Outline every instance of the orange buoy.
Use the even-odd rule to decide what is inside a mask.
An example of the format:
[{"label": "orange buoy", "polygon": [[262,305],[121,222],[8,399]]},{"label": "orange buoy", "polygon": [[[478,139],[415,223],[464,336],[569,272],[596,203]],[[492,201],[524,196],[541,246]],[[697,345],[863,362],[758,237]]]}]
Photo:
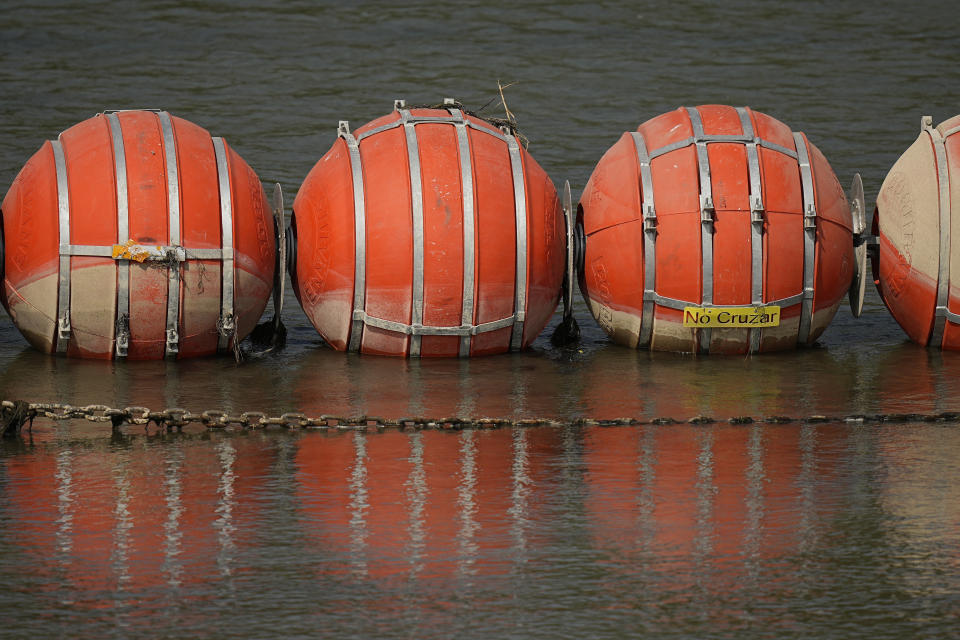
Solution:
[{"label": "orange buoy", "polygon": [[397,100],[394,111],[351,132],[348,123],[341,121],[337,141],[308,174],[296,197],[291,231],[297,247],[291,254],[291,273],[295,294],[318,333],[335,349],[396,356],[469,356],[518,350],[530,344],[546,325],[558,302],[565,261],[564,219],[553,183],[508,128],[500,129],[463,111],[462,107],[448,98],[442,108],[409,108]]},{"label": "orange buoy", "polygon": [[878,235],[879,250],[873,262],[874,277],[883,300],[894,317],[911,339],[919,344],[951,350],[960,349],[960,294],[956,290],[960,283],[960,243],[952,242],[951,236],[960,232],[960,114],[934,128],[930,116],[922,118],[920,135],[896,162],[885,178],[878,195],[874,231]]},{"label": "orange buoy", "polygon": [[54,141],[47,141],[20,171],[2,203],[6,242],[3,302],[23,336],[39,350],[81,357],[151,359],[205,355],[229,349],[252,330],[263,311],[273,285],[276,249],[270,210],[261,183],[249,166],[221,138],[213,137],[203,128],[163,111],[107,111],[67,129]]},{"label": "orange buoy", "polygon": [[674,110],[645,122],[634,132],[625,133],[598,163],[581,196],[578,232],[582,241],[580,287],[593,316],[615,341],[629,346],[669,351],[712,353],[745,353],[780,350],[813,343],[833,318],[841,298],[849,291],[854,273],[852,216],[845,195],[826,159],[803,133],[795,133],[773,117],[745,108],[712,105]]}]

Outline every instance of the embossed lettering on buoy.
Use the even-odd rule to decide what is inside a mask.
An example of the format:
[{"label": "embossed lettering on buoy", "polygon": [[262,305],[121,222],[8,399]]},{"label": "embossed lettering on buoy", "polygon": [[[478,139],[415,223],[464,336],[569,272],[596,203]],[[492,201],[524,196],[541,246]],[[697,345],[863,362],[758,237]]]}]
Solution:
[{"label": "embossed lettering on buoy", "polygon": [[960,349],[960,295],[955,291],[960,284],[960,242],[951,241],[960,230],[960,114],[934,128],[930,117],[921,118],[921,134],[896,162],[887,175],[878,194],[875,226],[879,247],[873,266],[874,277],[883,300],[894,317],[912,340],[922,345],[953,350]]}]

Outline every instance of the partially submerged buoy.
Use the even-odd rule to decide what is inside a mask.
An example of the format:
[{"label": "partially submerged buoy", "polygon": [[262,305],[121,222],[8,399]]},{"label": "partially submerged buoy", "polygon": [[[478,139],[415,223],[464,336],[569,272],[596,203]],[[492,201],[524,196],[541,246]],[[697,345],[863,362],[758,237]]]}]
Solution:
[{"label": "partially submerged buoy", "polygon": [[341,121],[336,142],[311,170],[297,194],[291,231],[296,245],[291,252],[291,275],[296,295],[313,326],[334,349],[397,356],[470,356],[519,350],[530,344],[543,329],[559,301],[566,254],[564,218],[554,185],[507,125],[501,128],[464,112],[460,105],[449,99],[439,108],[410,108],[397,100],[394,111],[353,131]]},{"label": "partially submerged buoy", "polygon": [[951,240],[960,234],[960,114],[934,128],[930,116],[922,117],[920,135],[896,162],[885,178],[878,195],[874,227],[880,247],[873,262],[873,272],[881,297],[893,316],[912,340],[922,345],[952,350],[960,349],[960,260],[960,243]]},{"label": "partially submerged buoy", "polygon": [[2,201],[7,271],[3,275],[3,303],[26,340],[41,351],[79,357],[149,359],[196,356],[230,350],[255,327],[273,287],[276,249],[270,208],[257,175],[226,142],[196,125],[163,111],[108,111],[73,126],[43,145],[25,165]]},{"label": "partially submerged buoy", "polygon": [[853,222],[845,194],[825,157],[806,137],[770,116],[747,108],[709,105],[679,109],[651,119],[625,135],[602,157],[582,193],[578,226],[582,244],[580,287],[594,318],[615,341],[635,348],[700,353],[750,353],[780,350],[813,343],[833,318],[842,297],[850,291],[854,273]]}]

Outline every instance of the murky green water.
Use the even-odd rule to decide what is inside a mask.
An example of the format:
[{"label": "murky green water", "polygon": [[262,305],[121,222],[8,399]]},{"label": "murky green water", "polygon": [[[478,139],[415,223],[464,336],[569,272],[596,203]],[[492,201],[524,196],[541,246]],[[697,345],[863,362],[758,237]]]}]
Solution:
[{"label": "murky green water", "polygon": [[[135,637],[724,637],[950,637],[960,622],[960,427],[954,424],[860,425],[822,424],[559,428],[453,432],[176,434],[111,436],[100,424],[36,422],[32,434],[0,447],[0,636]],[[495,97],[500,80],[534,155],[557,183],[570,179],[576,197],[600,156],[623,131],[676,106],[716,102],[755,107],[808,134],[845,184],[860,170],[871,206],[886,170],[915,137],[920,115],[955,116],[960,32],[949,20],[951,3],[732,2],[418,4],[358,2],[349,6],[307,2],[9,3],[0,22],[0,180],[4,189],[43,140],[105,108],[162,107],[225,137],[266,182],[279,181],[291,200],[305,174],[334,141],[338,119],[360,124],[390,110],[394,97],[422,103],[453,95],[476,109]],[[31,351],[6,316],[0,316],[0,397],[39,402],[384,416],[602,417],[790,416],[959,411],[960,359],[912,346],[872,292],[860,321],[843,308],[815,350],[750,358],[702,358],[633,352],[611,344],[579,303],[576,312],[585,336],[577,349],[553,349],[544,335],[529,353],[464,361],[426,362],[347,356],[326,349],[292,298],[282,312],[290,333],[288,349],[237,365],[223,358],[173,363],[92,363],[50,358]]]}]

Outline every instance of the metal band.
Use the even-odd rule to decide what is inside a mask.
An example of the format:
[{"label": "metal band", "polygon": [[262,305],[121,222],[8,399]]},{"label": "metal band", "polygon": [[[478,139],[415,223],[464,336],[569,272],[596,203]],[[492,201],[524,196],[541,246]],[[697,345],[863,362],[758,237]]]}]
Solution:
[{"label": "metal band", "polygon": [[508,317],[478,325],[466,324],[455,327],[432,326],[419,324],[413,325],[387,320],[368,315],[363,311],[355,311],[353,317],[355,321],[359,321],[366,325],[411,336],[455,336],[466,337],[510,327],[514,322],[514,316]]},{"label": "metal band", "polygon": [[[165,167],[167,182],[167,193],[169,220],[168,240],[171,245],[180,245],[180,200],[178,166],[176,144],[172,123],[169,113],[162,111],[157,113],[161,126],[165,158]],[[168,267],[168,282],[165,357],[173,357],[179,350],[179,338],[178,329],[180,286],[180,268],[179,264]]]},{"label": "metal band", "polygon": [[60,256],[111,257],[112,257],[112,248],[104,246],[82,245],[62,245],[60,248]]},{"label": "metal band", "polygon": [[[688,107],[687,109],[696,142],[696,149],[699,173],[700,193],[702,269],[702,305],[711,305],[713,301],[713,225],[714,206],[712,198],[712,186],[709,160],[702,121],[699,113],[695,107]],[[708,353],[712,330],[708,329],[698,329],[699,337],[699,352]]]},{"label": "metal band", "polygon": [[803,299],[798,336],[798,344],[804,344],[808,342],[811,329],[813,310],[815,254],[816,245],[817,215],[812,171],[804,138],[802,133],[794,133],[793,135],[797,151],[802,186],[803,202],[804,248],[804,280]]},{"label": "metal band", "polygon": [[716,309],[731,308],[742,308],[748,306],[775,306],[788,307],[800,303],[803,299],[803,294],[799,293],[792,296],[776,300],[765,302],[760,305],[729,305],[707,304],[697,304],[686,301],[654,294],[651,298],[657,305],[681,311],[687,307],[712,308]]},{"label": "metal band", "polygon": [[[364,132],[356,136],[357,144],[366,138],[402,126],[408,123],[420,124],[429,123],[457,124],[456,118],[438,117],[419,117],[410,115],[406,121],[400,119]],[[483,126],[477,124],[469,120],[463,119],[464,126],[473,130],[481,132],[508,143],[508,136],[499,131]]]},{"label": "metal band", "polygon": [[70,245],[70,206],[65,156],[61,143],[59,139],[51,142],[53,149],[57,182],[60,254],[59,261],[59,276],[56,348],[57,353],[66,353],[71,334],[70,303],[70,289],[71,261],[69,255],[63,253],[63,249]]},{"label": "metal band", "polygon": [[[461,326],[469,326],[473,324],[475,275],[475,220],[472,164],[469,139],[462,112],[457,109],[450,109],[451,115],[457,120],[455,127],[457,136],[462,184],[461,188],[463,205],[463,286]],[[471,334],[464,334],[460,341],[459,352],[460,357],[469,356],[471,347]]]},{"label": "metal band", "polygon": [[[181,262],[194,259],[221,259],[224,255],[224,249],[191,249],[180,246],[171,246],[151,245],[144,247],[133,245],[135,250],[141,248],[149,252],[142,261],[147,262]],[[115,255],[117,247],[128,248],[127,244],[110,246],[88,245],[73,245],[61,246],[60,251],[61,255],[111,258],[120,263],[130,262],[129,258]]]},{"label": "metal band", "polygon": [[[125,243],[129,238],[129,215],[127,179],[125,153],[120,120],[116,113],[112,112],[105,115],[110,130],[113,150],[117,203],[117,243]],[[130,307],[130,266],[127,260],[119,260],[117,264],[117,295],[116,300],[114,353],[117,358],[127,357],[130,337],[129,329]],[[96,248],[108,250],[108,256],[112,257],[112,250],[105,247]]]},{"label": "metal band", "polygon": [[510,157],[515,199],[516,229],[516,283],[513,331],[511,337],[510,350],[515,351],[521,350],[526,306],[527,270],[527,222],[526,199],[522,162],[519,144],[513,135],[508,135],[508,148]]},{"label": "metal band", "polygon": [[365,309],[365,271],[366,237],[365,202],[361,157],[359,151],[358,140],[350,133],[348,121],[340,121],[338,128],[338,137],[342,138],[347,145],[353,184],[355,246],[355,257],[353,315],[354,319],[352,323],[348,347],[349,351],[358,352],[360,348],[363,329],[363,321],[357,318],[357,312],[363,313]]},{"label": "metal band", "polygon": [[643,227],[644,281],[643,306],[638,348],[648,347],[651,341],[653,329],[655,286],[655,270],[656,266],[655,253],[657,230],[657,222],[654,199],[652,175],[650,160],[642,134],[638,132],[631,133],[636,148],[640,178],[641,201]]},{"label": "metal band", "polygon": [[[423,317],[424,287],[424,217],[422,179],[417,138],[414,124],[408,110],[400,109],[400,115],[403,122],[408,155],[410,178],[413,232],[413,271],[411,326],[422,325]],[[409,346],[409,356],[420,357],[421,340],[419,334],[412,334]]]},{"label": "metal band", "polygon": [[[758,148],[756,142],[749,142],[745,144],[748,163],[750,186],[750,194],[749,198],[751,214],[751,304],[756,305],[763,304],[763,244],[764,208]],[[736,108],[745,137],[754,138],[753,127],[749,111],[744,107]],[[750,329],[750,353],[759,352],[762,329]]]},{"label": "metal band", "polygon": [[938,317],[942,313],[943,317],[948,321],[955,324],[960,324],[960,314],[953,313],[946,309],[941,311],[938,307],[937,312]]},{"label": "metal band", "polygon": [[668,153],[698,143],[709,143],[718,142],[752,144],[772,150],[788,156],[794,159],[798,159],[796,152],[780,145],[754,136],[712,135],[714,136],[705,135],[701,137],[692,137],[672,143],[659,148],[649,153],[651,160]]},{"label": "metal band", "polygon": [[950,268],[950,249],[951,239],[950,232],[951,210],[949,176],[944,138],[937,129],[927,125],[925,131],[929,136],[933,145],[937,167],[937,172],[939,192],[939,259],[936,306],[933,329],[928,344],[939,348],[942,343],[946,320],[948,316]]},{"label": "metal band", "polygon": [[945,139],[959,132],[960,132],[960,126],[958,126],[948,130],[941,135]]},{"label": "metal band", "polygon": [[233,217],[230,173],[224,140],[219,137],[212,137],[216,160],[220,201],[221,225],[221,310],[218,325],[219,334],[218,343],[218,351],[224,351],[229,348],[231,337],[235,337],[236,329],[236,320],[234,316],[234,285],[235,281],[234,264]]}]

